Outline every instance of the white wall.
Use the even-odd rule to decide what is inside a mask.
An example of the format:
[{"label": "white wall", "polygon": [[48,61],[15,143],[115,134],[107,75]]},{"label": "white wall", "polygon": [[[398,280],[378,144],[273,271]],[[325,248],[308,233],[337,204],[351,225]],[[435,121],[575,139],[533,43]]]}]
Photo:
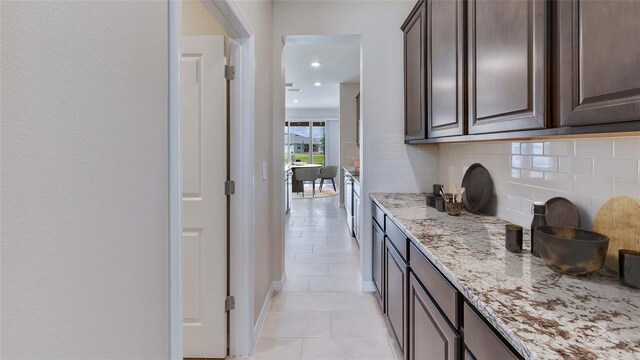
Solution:
[{"label": "white wall", "polygon": [[[354,161],[360,158],[360,150],[357,144],[356,122],[357,118],[356,97],[360,90],[360,83],[340,83],[340,106],[339,110],[340,126],[340,146],[341,150],[340,161],[341,170],[340,168],[341,179],[344,174],[342,167],[353,167]],[[341,181],[340,188],[340,192],[344,192],[344,185]],[[341,195],[339,203],[343,203],[344,198]]]},{"label": "white wall", "polygon": [[[274,106],[273,110],[274,128],[281,128],[284,115],[284,79],[282,75],[281,56],[283,46],[282,35],[361,35],[361,98],[363,133],[361,153],[363,214],[363,244],[361,258],[364,262],[362,267],[364,281],[371,280],[371,242],[371,219],[369,193],[373,191],[407,191],[426,190],[435,178],[435,162],[431,164],[421,158],[435,155],[436,147],[410,147],[403,145],[403,61],[401,25],[415,4],[415,1],[394,0],[390,1],[274,1],[273,66],[274,79],[273,86]],[[387,144],[399,159],[386,161],[376,157]],[[274,144],[279,149],[283,148],[283,136],[274,133]],[[273,213],[282,213],[282,204]],[[391,179],[392,175],[402,180]],[[279,238],[284,238],[280,232]]]},{"label": "white wall", "polygon": [[[282,279],[284,253],[283,244],[274,240],[278,238],[275,234],[282,233],[283,227],[274,220],[281,218],[283,213],[274,213],[272,208],[278,204],[282,207],[282,200],[283,167],[282,154],[284,147],[284,143],[273,144],[272,107],[272,32],[273,26],[272,1],[238,1],[239,6],[251,25],[255,32],[255,103],[254,156],[256,177],[254,181],[255,187],[254,210],[253,217],[255,221],[254,274],[254,319],[257,320],[272,283]],[[262,162],[267,162],[267,180],[262,180]],[[279,128],[278,135],[283,138],[283,128]],[[278,157],[274,155],[277,151]]]},{"label": "white wall", "polygon": [[565,197],[574,202],[580,210],[583,227],[590,229],[600,207],[612,196],[629,195],[640,199],[640,135],[630,137],[605,137],[578,139],[556,139],[544,141],[514,141],[439,145],[438,182],[445,184],[455,183],[460,184],[467,167],[476,162],[483,164],[489,171],[494,181],[497,197],[497,216],[522,226],[529,227],[532,219],[531,210],[532,201],[545,201],[552,197],[559,196]]},{"label": "white wall", "polygon": [[[325,165],[332,165],[339,166],[340,162],[340,122],[337,120],[329,120],[325,122],[325,132],[326,136],[325,143]],[[338,176],[335,178],[336,186],[338,186],[340,179],[340,172],[338,172]]]},{"label": "white wall", "polygon": [[168,178],[168,7],[166,1],[146,2],[3,2],[1,6],[2,120],[1,186],[2,288],[1,299],[2,358],[148,358],[159,359],[169,357]]},{"label": "white wall", "polygon": [[182,35],[185,36],[212,35],[226,35],[224,30],[212,14],[207,8],[201,0],[182,0]]}]

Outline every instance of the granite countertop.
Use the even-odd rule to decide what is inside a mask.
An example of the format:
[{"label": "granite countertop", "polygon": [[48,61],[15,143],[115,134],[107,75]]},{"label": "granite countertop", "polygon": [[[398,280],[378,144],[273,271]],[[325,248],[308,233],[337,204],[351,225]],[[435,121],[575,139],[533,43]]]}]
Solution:
[{"label": "granite countertop", "polygon": [[525,359],[551,359],[564,358],[587,359],[621,359],[640,358],[640,290],[622,286],[616,277],[603,270],[586,278],[577,278],[559,274],[547,267],[542,260],[530,255],[529,230],[524,231],[524,252],[516,255],[504,249],[504,226],[507,222],[496,217],[475,215],[464,211],[459,217],[453,217],[426,206],[425,194],[406,193],[388,194],[371,194],[371,197],[423,252],[448,279]]}]

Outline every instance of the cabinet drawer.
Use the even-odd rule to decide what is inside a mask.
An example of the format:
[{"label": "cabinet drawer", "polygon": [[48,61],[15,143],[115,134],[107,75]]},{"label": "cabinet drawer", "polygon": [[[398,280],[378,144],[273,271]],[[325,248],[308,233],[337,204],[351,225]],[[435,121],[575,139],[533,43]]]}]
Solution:
[{"label": "cabinet drawer", "polygon": [[406,236],[391,220],[386,223],[386,234],[390,241],[395,247],[402,258],[405,262],[407,259],[407,252],[408,241]]},{"label": "cabinet drawer", "polygon": [[464,341],[467,348],[472,352],[475,359],[480,360],[493,360],[498,359],[502,360],[513,359],[519,359],[519,356],[512,352],[508,346],[503,341],[484,321],[466,302],[464,305]]},{"label": "cabinet drawer", "polygon": [[426,288],[429,293],[452,324],[457,328],[459,324],[460,317],[458,312],[459,292],[450,284],[421,252],[417,248],[414,244],[410,244],[410,266],[416,276]]},{"label": "cabinet drawer", "polygon": [[383,211],[377,206],[375,202],[372,201],[372,215],[375,220],[379,226],[384,232],[385,229],[385,215]]}]

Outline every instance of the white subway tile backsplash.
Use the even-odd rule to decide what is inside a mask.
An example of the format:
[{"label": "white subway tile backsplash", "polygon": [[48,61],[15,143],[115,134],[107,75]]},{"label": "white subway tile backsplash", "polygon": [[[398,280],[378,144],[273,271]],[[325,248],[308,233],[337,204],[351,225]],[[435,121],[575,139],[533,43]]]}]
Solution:
[{"label": "white subway tile backsplash", "polygon": [[594,175],[598,177],[605,177],[617,180],[622,180],[633,181],[638,180],[638,160],[614,159],[606,159],[596,158],[594,161]]},{"label": "white subway tile backsplash", "polygon": [[560,191],[573,192],[574,190],[574,175],[557,173],[551,172],[546,172],[545,175],[545,182],[544,187],[548,188],[557,189]]},{"label": "white subway tile backsplash", "polygon": [[594,139],[579,139],[575,141],[575,156],[582,157],[594,157],[609,158],[613,157],[613,139],[609,138],[598,138]]},{"label": "white subway tile backsplash", "polygon": [[567,157],[560,157],[558,162],[559,166],[559,173],[567,173],[575,175],[580,175],[589,176],[593,175],[593,158]]},{"label": "white subway tile backsplash", "polygon": [[448,144],[438,145],[437,183],[459,183],[468,166],[475,162],[479,162],[487,168],[494,180],[498,203],[496,215],[508,221],[527,227],[531,221],[530,206],[533,201],[545,201],[552,197],[563,196],[574,202],[578,207],[581,214],[583,227],[589,229],[601,205],[612,196],[628,195],[640,198],[640,136],[633,137],[569,139],[541,141],[511,141],[484,143]]},{"label": "white subway tile backsplash", "polygon": [[511,166],[515,168],[527,169],[531,169],[532,161],[531,156],[513,155],[512,154],[511,161]]},{"label": "white subway tile backsplash", "polygon": [[558,190],[554,189],[550,189],[542,187],[533,187],[532,190],[533,193],[532,200],[536,202],[544,202],[550,199],[551,198],[558,196],[559,192]]},{"label": "white subway tile backsplash", "polygon": [[555,172],[558,171],[558,158],[550,156],[533,156],[532,161],[532,169],[537,170],[547,171],[551,171]]},{"label": "white subway tile backsplash", "polygon": [[574,145],[575,147],[574,141],[549,141],[544,143],[544,155],[563,156],[574,156]]},{"label": "white subway tile backsplash", "polygon": [[588,194],[592,196],[605,197],[610,198],[613,194],[613,179],[591,177],[589,176],[576,176],[574,184],[574,192],[582,194]]},{"label": "white subway tile backsplash", "polygon": [[640,142],[637,137],[628,137],[624,138],[614,138],[614,157],[622,159],[640,159]]},{"label": "white subway tile backsplash", "polygon": [[533,143],[521,143],[521,154],[526,155],[542,155],[544,152],[544,147],[543,143],[539,142],[535,142]]},{"label": "white subway tile backsplash", "polygon": [[633,182],[617,180],[614,180],[614,196],[625,195],[632,196],[640,199],[640,182]]},{"label": "white subway tile backsplash", "polygon": [[536,186],[544,186],[545,179],[544,178],[544,173],[540,171],[522,170],[521,171],[521,175],[520,182],[522,183],[531,185]]}]

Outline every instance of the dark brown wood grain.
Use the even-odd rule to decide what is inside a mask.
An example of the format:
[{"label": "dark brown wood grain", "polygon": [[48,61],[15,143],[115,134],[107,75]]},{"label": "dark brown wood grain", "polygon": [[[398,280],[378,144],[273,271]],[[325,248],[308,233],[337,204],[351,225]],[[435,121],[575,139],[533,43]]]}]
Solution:
[{"label": "dark brown wood grain", "polygon": [[564,126],[574,126],[613,123],[640,120],[640,42],[637,37],[640,32],[640,1],[634,1],[568,0],[556,2],[556,7],[557,51],[556,56],[557,70],[559,125]]},{"label": "dark brown wood grain", "polygon": [[406,335],[406,328],[407,310],[406,305],[407,283],[408,279],[407,272],[407,265],[391,243],[387,240],[385,248],[386,255],[385,259],[386,263],[385,289],[386,299],[386,313],[400,348],[404,352],[407,338]]},{"label": "dark brown wood grain", "polygon": [[409,282],[409,330],[408,351],[410,360],[436,359],[441,360],[457,360],[460,356],[460,346],[461,338],[457,331],[447,322],[434,303],[425,289],[412,273]]},{"label": "dark brown wood grain", "polygon": [[468,132],[472,134],[542,128],[546,126],[547,105],[546,97],[547,79],[547,1],[526,0],[469,0],[467,10],[468,58]]},{"label": "dark brown wood grain", "polygon": [[465,57],[465,46],[464,42],[465,34],[465,6],[462,0],[452,1],[427,1],[427,33],[426,48],[427,54],[426,65],[427,77],[426,81],[427,91],[427,134],[429,138],[458,135],[464,134],[465,126],[465,79],[464,75]]},{"label": "dark brown wood grain", "polygon": [[404,102],[405,136],[405,140],[420,139],[426,139],[426,119],[425,115],[426,99],[425,74],[425,58],[426,52],[424,47],[426,34],[426,2],[420,0],[402,27],[404,34]]}]

